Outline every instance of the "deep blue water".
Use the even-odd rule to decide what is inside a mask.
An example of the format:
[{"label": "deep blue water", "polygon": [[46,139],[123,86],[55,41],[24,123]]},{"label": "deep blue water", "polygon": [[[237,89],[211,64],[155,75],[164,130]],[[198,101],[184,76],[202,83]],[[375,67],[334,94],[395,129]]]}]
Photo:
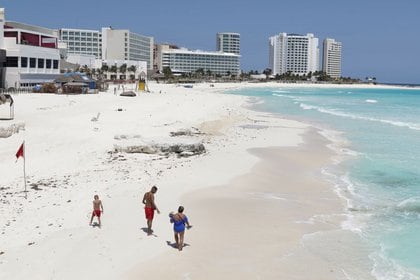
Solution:
[{"label": "deep blue water", "polygon": [[377,249],[369,257],[376,263],[371,273],[379,279],[420,279],[420,115],[420,89],[404,89],[318,88],[279,88],[245,89],[232,93],[262,98],[264,102],[255,106],[257,110],[279,113],[280,115],[309,122],[317,126],[341,132],[341,136],[349,142],[348,147],[355,155],[340,164],[345,171],[336,174],[343,193],[349,201],[348,210],[352,217],[348,224]]}]

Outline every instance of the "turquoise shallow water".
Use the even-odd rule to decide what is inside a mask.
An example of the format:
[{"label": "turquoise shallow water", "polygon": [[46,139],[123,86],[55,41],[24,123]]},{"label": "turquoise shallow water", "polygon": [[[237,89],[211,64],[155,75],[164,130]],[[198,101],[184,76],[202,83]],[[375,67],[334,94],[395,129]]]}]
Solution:
[{"label": "turquoise shallow water", "polygon": [[257,110],[279,113],[280,115],[309,122],[317,126],[341,132],[343,137],[350,143],[348,148],[355,153],[351,158],[341,163],[341,171],[335,174],[338,186],[342,189],[342,193],[349,201],[349,219],[347,226],[360,233],[376,250],[370,256],[374,263],[372,274],[379,279],[420,279],[420,108],[420,89],[384,89],[330,88],[326,89],[314,88],[279,88],[245,89],[232,93],[262,98],[264,102],[255,106]]}]

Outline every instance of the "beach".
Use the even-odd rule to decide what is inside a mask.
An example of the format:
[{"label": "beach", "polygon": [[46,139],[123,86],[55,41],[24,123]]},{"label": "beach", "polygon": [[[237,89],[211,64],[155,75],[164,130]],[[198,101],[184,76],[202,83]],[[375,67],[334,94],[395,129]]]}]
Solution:
[{"label": "beach", "polygon": [[[150,93],[142,93],[135,97],[123,97],[113,94],[113,88],[97,95],[55,95],[23,94],[15,96],[15,120],[0,122],[3,131],[13,131],[11,136],[0,138],[0,169],[5,170],[0,177],[0,279],[87,279],[93,277],[112,279],[162,279],[171,277],[178,279],[370,279],[371,261],[367,256],[370,249],[355,233],[343,229],[345,201],[337,195],[332,184],[320,175],[324,167],[333,163],[336,153],[327,147],[332,143],[320,131],[309,124],[250,109],[259,99],[222,93],[227,90],[257,85],[217,84],[212,87],[205,83],[187,89],[182,86],[150,83]],[[181,253],[172,247],[173,235],[168,213],[177,209],[182,204],[193,227],[185,233],[186,246]],[[141,198],[153,185],[157,186],[156,202],[161,212],[153,221],[154,234],[148,237],[144,230],[146,224]],[[104,205],[101,228],[88,226],[94,194],[100,195]],[[205,146],[205,153],[196,154],[156,151],[157,147],[199,145]],[[28,191],[25,198],[21,157],[16,163],[15,152],[25,140],[25,159]],[[132,154],[133,149],[147,151]]]}]

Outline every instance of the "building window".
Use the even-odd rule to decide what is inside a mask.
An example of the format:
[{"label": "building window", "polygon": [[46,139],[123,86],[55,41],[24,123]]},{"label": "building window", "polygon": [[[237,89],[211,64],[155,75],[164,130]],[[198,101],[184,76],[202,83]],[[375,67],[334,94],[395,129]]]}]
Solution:
[{"label": "building window", "polygon": [[30,68],[36,68],[36,58],[30,58]]},{"label": "building window", "polygon": [[53,60],[53,69],[58,69],[58,60]]},{"label": "building window", "polygon": [[6,67],[18,67],[18,57],[6,57]]},{"label": "building window", "polygon": [[26,68],[28,65],[28,58],[26,57],[21,57],[21,68]]},{"label": "building window", "polygon": [[39,69],[43,69],[44,67],[44,59],[38,58],[38,67]]},{"label": "building window", "polygon": [[52,64],[52,60],[50,59],[46,59],[46,67],[47,69],[51,69]]}]

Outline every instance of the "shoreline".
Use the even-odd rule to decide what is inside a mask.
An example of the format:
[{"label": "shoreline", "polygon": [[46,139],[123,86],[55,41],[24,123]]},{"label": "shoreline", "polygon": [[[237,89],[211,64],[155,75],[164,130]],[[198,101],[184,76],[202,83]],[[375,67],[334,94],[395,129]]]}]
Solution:
[{"label": "shoreline", "polygon": [[[203,193],[250,175],[256,167],[261,165],[262,150],[296,153],[302,146],[311,145],[313,139],[324,144],[317,147],[325,151],[327,142],[319,135],[305,144],[303,136],[312,126],[304,123],[268,113],[254,111],[249,108],[251,98],[218,93],[234,88],[237,84],[210,87],[205,83],[190,89],[181,88],[174,85],[153,84],[152,93],[141,95],[134,99],[128,99],[112,95],[112,87],[106,94],[91,96],[17,96],[18,105],[27,102],[17,114],[16,122],[25,121],[25,131],[5,139],[4,160],[0,165],[8,166],[12,163],[7,155],[14,155],[17,144],[26,137],[31,156],[30,181],[41,186],[40,190],[30,189],[30,202],[6,193],[11,189],[20,187],[19,170],[11,170],[10,174],[0,179],[0,185],[11,181],[9,188],[2,191],[6,194],[4,199],[10,206],[4,203],[0,209],[4,218],[1,225],[4,238],[0,244],[0,277],[23,279],[36,274],[39,280],[54,276],[58,279],[69,279],[98,276],[104,279],[116,279],[159,257],[174,253],[166,243],[173,238],[166,213],[175,210],[181,201],[185,201],[184,195]],[[164,143],[174,138],[168,136],[170,132],[192,127],[198,128],[201,134],[177,138],[178,141],[203,142],[208,153],[190,158],[176,158],[172,156],[110,153],[113,145],[151,141]],[[143,194],[154,184],[158,185],[157,203],[163,215],[157,215],[153,227],[157,235],[149,239],[142,230],[145,224],[144,215],[140,201]],[[98,230],[87,227],[90,212],[91,198],[95,192],[104,200],[105,212],[102,229]],[[269,198],[259,195],[251,201],[266,200],[284,202],[283,198]],[[197,226],[186,233],[186,242],[198,232],[201,226]],[[297,227],[303,228],[312,222],[308,217],[303,217]],[[195,217],[199,211],[197,206],[190,218],[193,225],[197,225]],[[335,198],[331,200],[336,206],[339,200],[330,185],[329,190]],[[102,112],[98,122],[90,121],[98,112]],[[186,254],[195,246],[192,242],[181,254]],[[309,203],[311,198],[307,193],[305,203]],[[44,140],[44,135],[49,135],[48,144]],[[277,218],[271,215],[267,223]],[[243,87],[255,88],[252,83]],[[189,205],[184,205],[189,216]],[[291,206],[290,211],[300,210]]]},{"label": "shoreline", "polygon": [[[185,241],[187,245],[182,253],[174,249],[146,262],[139,263],[137,267],[127,274],[127,279],[137,279],[139,275],[146,273],[152,279],[164,279],[171,277],[178,279],[190,278],[194,279],[201,278],[204,273],[208,279],[292,279],[308,279],[312,278],[327,279],[373,279],[369,272],[372,264],[368,257],[368,248],[361,241],[357,235],[341,228],[341,223],[345,220],[344,203],[336,194],[333,187],[321,177],[321,167],[330,163],[333,152],[327,147],[328,141],[314,129],[310,129],[304,135],[304,143],[296,147],[277,147],[255,148],[247,151],[260,159],[251,171],[233,179],[228,184],[202,189],[183,195],[181,200],[186,209],[186,213],[194,226],[190,231],[186,231]],[[301,270],[302,261],[309,269]],[[341,254],[342,249],[349,253],[345,256]]]}]

